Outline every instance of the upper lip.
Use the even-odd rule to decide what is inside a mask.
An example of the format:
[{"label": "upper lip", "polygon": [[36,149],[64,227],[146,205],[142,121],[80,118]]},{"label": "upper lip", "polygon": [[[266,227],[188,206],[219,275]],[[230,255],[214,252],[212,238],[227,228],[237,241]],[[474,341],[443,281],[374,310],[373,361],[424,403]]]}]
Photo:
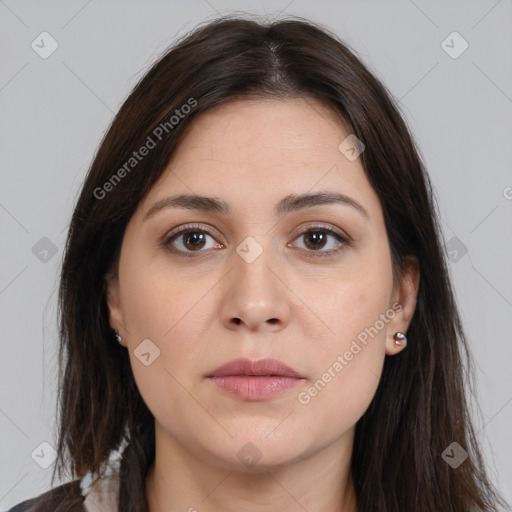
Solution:
[{"label": "upper lip", "polygon": [[237,358],[219,367],[207,375],[207,377],[214,377],[237,376],[243,375],[250,376],[277,376],[299,378],[303,378],[299,373],[279,360],[268,358],[257,360],[252,360],[245,358]]}]

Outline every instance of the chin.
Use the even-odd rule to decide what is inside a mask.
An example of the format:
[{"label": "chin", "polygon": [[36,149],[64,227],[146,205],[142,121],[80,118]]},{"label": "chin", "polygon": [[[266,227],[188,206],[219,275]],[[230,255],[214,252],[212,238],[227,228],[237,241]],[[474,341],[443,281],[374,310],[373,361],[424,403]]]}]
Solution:
[{"label": "chin", "polygon": [[[221,466],[231,470],[251,473],[255,473],[269,471],[285,466],[291,465],[303,459],[310,446],[306,446],[302,447],[294,436],[285,435],[285,439],[265,437],[268,433],[264,435],[257,435],[239,436],[234,440],[227,441],[226,446],[219,446],[213,455],[217,458]],[[295,439],[292,444],[289,439]]]}]

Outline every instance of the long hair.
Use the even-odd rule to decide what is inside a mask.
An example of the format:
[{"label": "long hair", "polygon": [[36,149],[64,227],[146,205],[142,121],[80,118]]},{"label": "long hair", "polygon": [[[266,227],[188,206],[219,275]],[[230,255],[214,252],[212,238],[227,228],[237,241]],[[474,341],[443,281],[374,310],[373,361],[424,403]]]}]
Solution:
[{"label": "long hair", "polygon": [[[59,294],[59,424],[58,455],[53,475],[83,478],[88,472],[99,476],[110,455],[128,440],[121,459],[120,509],[124,512],[146,511],[145,478],[155,456],[154,419],[136,387],[126,349],[116,342],[109,323],[105,296],[107,275],[115,270],[126,225],[140,203],[163,172],[189,125],[207,110],[235,99],[312,97],[330,107],[366,147],[360,158],[367,177],[380,199],[392,255],[394,277],[399,274],[403,259],[410,254],[418,259],[421,274],[416,309],[408,330],[409,347],[395,357],[386,356],[379,386],[369,407],[357,423],[351,469],[361,512],[437,511],[450,512],[489,511],[504,503],[488,479],[469,413],[467,389],[472,389],[472,363],[447,270],[434,194],[421,158],[405,122],[389,92],[347,45],[322,26],[297,18],[265,23],[241,17],[228,16],[204,24],[175,43],[146,73],[123,104],[104,137],[83,184],[70,224],[62,267]],[[455,441],[470,455],[456,470],[446,463],[441,454]],[[126,166],[135,151],[148,143],[148,136],[155,144],[145,157]]]}]

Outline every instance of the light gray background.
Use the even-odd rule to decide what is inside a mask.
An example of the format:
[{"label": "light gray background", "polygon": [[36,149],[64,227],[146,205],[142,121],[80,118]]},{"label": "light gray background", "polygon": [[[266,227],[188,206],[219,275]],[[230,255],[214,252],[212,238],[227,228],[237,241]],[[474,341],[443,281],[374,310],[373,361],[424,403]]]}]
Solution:
[{"label": "light gray background", "polygon": [[[49,489],[50,468],[42,469],[30,455],[44,441],[54,444],[56,377],[56,287],[66,230],[79,187],[104,131],[135,82],[168,44],[200,22],[234,10],[271,15],[298,15],[324,24],[355,48],[360,56],[385,83],[397,99],[420,146],[438,195],[446,242],[456,236],[467,248],[467,254],[452,254],[449,264],[475,361],[478,393],[483,416],[475,418],[492,475],[507,499],[512,502],[512,406],[510,321],[512,317],[512,188],[511,151],[512,88],[512,0],[450,1],[401,0],[391,1],[261,1],[190,0],[186,2],[143,1],[0,1],[0,155],[2,176],[0,194],[1,249],[0,278],[1,345],[0,428],[0,511]],[[48,59],[42,59],[30,46],[42,31],[48,31],[60,46]],[[440,43],[455,30],[469,43],[469,48],[455,60],[446,53]],[[58,251],[45,264],[31,250],[42,237],[50,239]],[[453,51],[462,47],[447,40]]]}]

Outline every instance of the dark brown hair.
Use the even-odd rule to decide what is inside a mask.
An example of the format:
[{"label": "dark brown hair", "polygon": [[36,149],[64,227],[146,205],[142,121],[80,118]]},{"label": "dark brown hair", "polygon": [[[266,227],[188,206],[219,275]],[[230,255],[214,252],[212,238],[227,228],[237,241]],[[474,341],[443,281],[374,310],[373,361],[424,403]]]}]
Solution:
[{"label": "dark brown hair", "polygon": [[[367,148],[360,156],[367,178],[380,198],[397,276],[406,255],[417,257],[421,273],[416,309],[408,331],[409,347],[395,357],[386,356],[381,381],[369,407],[356,426],[352,471],[361,512],[433,511],[458,512],[495,510],[498,504],[505,505],[487,477],[471,421],[465,389],[472,389],[472,364],[448,274],[432,188],[415,144],[399,111],[383,85],[339,38],[323,27],[298,18],[266,23],[238,17],[224,17],[199,27],[168,50],[141,79],[118,112],[102,142],[83,185],[70,225],[62,268],[59,296],[60,348],[58,457],[53,476],[81,478],[88,472],[97,474],[125,437],[128,443],[122,454],[122,476],[119,511],[146,511],[145,476],[155,457],[154,419],[137,390],[126,349],[115,342],[109,322],[105,297],[106,274],[115,271],[125,227],[138,206],[165,169],[187,127],[205,111],[232,100],[259,97],[282,99],[297,97],[314,98],[330,107]],[[169,126],[153,149],[108,190],[106,199],[98,192],[163,123],[192,99],[197,103],[174,126]],[[440,455],[454,441],[469,453],[469,458],[455,470]]]}]

